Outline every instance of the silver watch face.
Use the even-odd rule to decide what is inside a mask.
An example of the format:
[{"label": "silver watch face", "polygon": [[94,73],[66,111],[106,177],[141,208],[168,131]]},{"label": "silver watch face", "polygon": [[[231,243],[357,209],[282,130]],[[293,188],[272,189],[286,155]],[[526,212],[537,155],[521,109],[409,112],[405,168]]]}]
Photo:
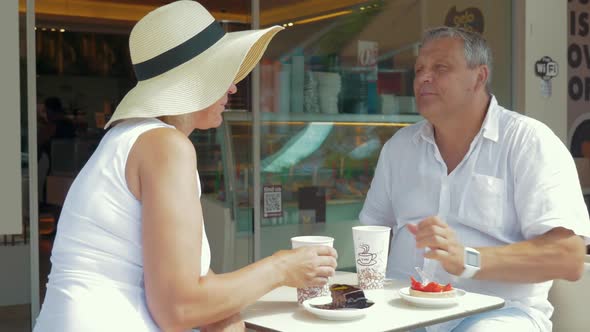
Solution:
[{"label": "silver watch face", "polygon": [[479,267],[480,265],[480,258],[479,254],[476,253],[471,251],[466,250],[465,252],[466,254],[465,261],[467,265],[475,267]]}]

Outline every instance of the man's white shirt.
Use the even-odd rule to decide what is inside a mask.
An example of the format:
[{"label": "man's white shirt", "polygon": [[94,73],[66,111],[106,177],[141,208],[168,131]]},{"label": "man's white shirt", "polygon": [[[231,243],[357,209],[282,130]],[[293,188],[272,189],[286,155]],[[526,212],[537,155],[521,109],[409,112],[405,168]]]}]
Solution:
[{"label": "man's white shirt", "polygon": [[590,221],[571,154],[559,139],[547,126],[536,120],[505,109],[492,97],[482,127],[472,142],[469,151],[457,167],[449,174],[435,142],[432,124],[425,120],[401,129],[385,144],[381,152],[372,183],[360,215],[360,221],[364,224],[392,226],[393,233],[387,270],[387,277],[407,279],[414,273],[414,266],[421,266],[441,283],[452,282],[455,287],[505,298],[507,307],[519,307],[533,318],[542,330],[551,330],[549,318],[553,310],[546,297],[553,282],[525,284],[460,279],[447,273],[436,261],[422,259],[423,251],[416,250],[414,237],[405,226],[409,223],[417,223],[428,216],[438,216],[453,228],[459,241],[464,245],[472,247],[499,246],[532,239],[556,227],[563,227],[585,237],[586,244],[590,244]]}]

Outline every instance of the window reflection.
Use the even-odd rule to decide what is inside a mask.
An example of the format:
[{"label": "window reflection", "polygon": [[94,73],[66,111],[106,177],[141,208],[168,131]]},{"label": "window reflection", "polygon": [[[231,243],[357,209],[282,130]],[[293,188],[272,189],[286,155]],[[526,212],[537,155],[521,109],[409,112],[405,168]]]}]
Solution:
[{"label": "window reflection", "polygon": [[[358,224],[358,215],[373,176],[381,148],[399,129],[421,120],[417,110],[413,91],[414,67],[423,31],[429,28],[447,24],[481,32],[489,42],[495,54],[495,66],[492,90],[501,104],[511,104],[511,28],[509,24],[496,24],[492,22],[510,22],[511,1],[471,0],[460,1],[440,0],[385,0],[381,1],[260,1],[260,22],[262,27],[278,24],[286,28],[273,39],[261,63],[260,109],[263,113],[261,129],[261,187],[281,186],[283,213],[278,217],[263,217],[261,221],[261,251],[264,256],[284,247],[290,236],[305,234],[328,235],[337,238],[335,245],[340,254],[339,269],[354,268],[350,243],[350,227]],[[318,204],[315,211],[310,212],[305,195],[310,187],[320,194],[315,199],[326,203]],[[322,220],[310,216],[325,216]],[[310,3],[317,5],[312,11]]]}]

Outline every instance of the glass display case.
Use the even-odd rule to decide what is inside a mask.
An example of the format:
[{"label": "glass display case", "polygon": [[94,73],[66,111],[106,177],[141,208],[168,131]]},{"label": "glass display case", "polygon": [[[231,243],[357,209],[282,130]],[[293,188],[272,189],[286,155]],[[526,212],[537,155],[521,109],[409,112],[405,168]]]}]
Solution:
[{"label": "glass display case", "polygon": [[354,269],[351,227],[358,224],[358,216],[364,202],[382,146],[397,130],[422,119],[418,114],[359,114],[339,115],[303,113],[293,114],[261,113],[260,185],[256,186],[253,182],[251,153],[252,149],[252,112],[226,112],[224,116],[222,154],[226,177],[224,193],[212,199],[222,200],[230,211],[236,238],[250,245],[235,251],[236,255],[252,255],[249,251],[255,229],[253,214],[253,190],[261,189],[260,252],[262,258],[290,246],[290,237],[298,235],[327,235],[335,238],[335,246],[339,252],[339,270]]},{"label": "glass display case", "polygon": [[491,88],[501,104],[509,105],[511,98],[511,24],[496,25],[489,22],[504,21],[511,13],[511,1],[470,0],[460,1],[381,0],[367,1],[348,0],[330,1],[312,2],[259,2],[252,23],[253,28],[281,25],[285,27],[270,43],[258,68],[250,77],[249,104],[235,107],[245,110],[225,112],[223,125],[212,137],[209,155],[197,144],[199,167],[204,188],[203,210],[213,255],[223,255],[212,258],[213,270],[221,272],[235,269],[291,246],[290,237],[309,234],[333,236],[339,255],[338,270],[354,270],[351,227],[359,223],[358,219],[383,144],[399,129],[420,120],[413,95],[414,64],[419,50],[422,33],[428,28],[443,25],[457,26],[481,32],[494,50],[494,77]]}]

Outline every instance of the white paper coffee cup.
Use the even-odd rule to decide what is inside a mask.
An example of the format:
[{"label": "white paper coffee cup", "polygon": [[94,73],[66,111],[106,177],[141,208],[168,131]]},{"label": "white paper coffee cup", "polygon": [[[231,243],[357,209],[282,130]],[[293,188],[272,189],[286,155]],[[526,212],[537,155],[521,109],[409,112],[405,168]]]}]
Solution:
[{"label": "white paper coffee cup", "polygon": [[[293,249],[296,249],[300,247],[306,246],[323,245],[333,247],[334,238],[325,236],[299,236],[291,238],[291,240]],[[297,288],[297,299],[300,304],[304,302],[305,300],[321,296],[326,296],[330,294],[329,290],[329,286],[327,283],[322,287]]]},{"label": "white paper coffee cup", "polygon": [[383,283],[385,276],[388,258],[388,254],[391,228],[384,226],[357,226],[352,228],[353,232],[353,239],[355,251],[355,258],[359,287],[363,289],[379,289],[383,288]]}]

